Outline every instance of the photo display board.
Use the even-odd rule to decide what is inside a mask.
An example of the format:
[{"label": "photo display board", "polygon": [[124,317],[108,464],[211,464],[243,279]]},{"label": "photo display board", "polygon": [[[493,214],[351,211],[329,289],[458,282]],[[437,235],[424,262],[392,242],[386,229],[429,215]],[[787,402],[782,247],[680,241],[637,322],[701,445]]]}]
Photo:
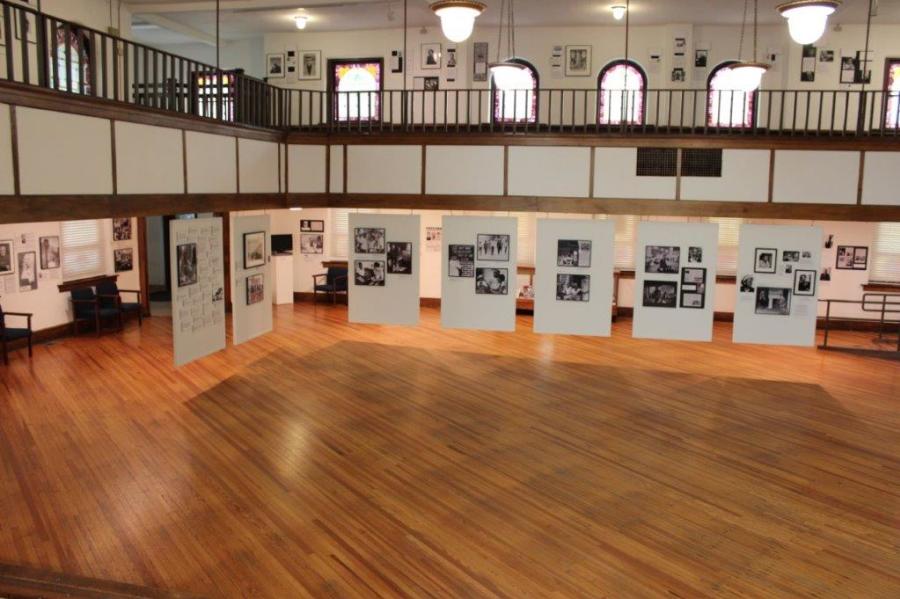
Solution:
[{"label": "photo display board", "polygon": [[271,248],[270,219],[268,215],[235,217],[232,223],[232,278],[233,284],[232,303],[233,341],[235,346],[272,331],[273,325],[272,311],[274,284],[270,259]]},{"label": "photo display board", "polygon": [[638,226],[637,243],[635,250],[635,273],[633,338],[700,341],[711,341],[714,315],[717,261],[718,257],[718,224],[712,223],[640,222]]},{"label": "photo display board", "polygon": [[175,366],[180,366],[226,348],[223,240],[222,218],[215,217],[199,219],[177,219],[170,221],[170,259],[172,302],[172,316]]},{"label": "photo display board", "polygon": [[745,224],[741,226],[740,233],[733,336],[734,343],[753,343],[783,345],[811,346],[815,344],[818,290],[823,232],[819,226],[790,226]]},{"label": "photo display board", "polygon": [[603,220],[538,219],[537,224],[537,251],[535,269],[535,282],[534,331],[538,333],[609,336],[611,332],[613,289],[614,243],[614,222]]},{"label": "photo display board", "polygon": [[420,217],[416,215],[395,215],[351,213],[349,217],[348,279],[349,299],[349,321],[355,323],[398,325],[415,325],[419,323],[420,305],[419,293],[420,275]]},{"label": "photo display board", "polygon": [[444,328],[476,329],[494,331],[514,331],[517,287],[517,219],[508,217],[443,216],[441,322]]}]

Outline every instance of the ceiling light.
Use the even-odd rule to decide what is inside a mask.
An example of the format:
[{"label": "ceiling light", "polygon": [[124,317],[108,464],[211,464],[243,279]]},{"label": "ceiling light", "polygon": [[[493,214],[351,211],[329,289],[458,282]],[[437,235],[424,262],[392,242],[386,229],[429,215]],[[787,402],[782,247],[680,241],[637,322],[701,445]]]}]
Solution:
[{"label": "ceiling light", "polygon": [[766,71],[770,68],[768,64],[756,62],[741,62],[731,66],[732,77],[731,78],[731,86],[734,90],[748,93],[756,91],[760,87],[762,78]]},{"label": "ceiling light", "polygon": [[294,17],[294,21],[297,29],[302,30],[306,28],[309,18],[308,16],[304,15],[299,15]]},{"label": "ceiling light", "polygon": [[528,84],[523,84],[522,77],[525,72],[525,67],[521,64],[507,60],[502,62],[491,64],[489,68],[495,87],[502,91],[506,91],[526,88]]},{"label": "ceiling light", "polygon": [[440,0],[429,5],[433,12],[440,18],[443,33],[451,42],[460,43],[469,38],[473,31],[476,17],[482,14],[486,7],[483,2],[471,0]]},{"label": "ceiling light", "polygon": [[624,5],[612,5],[610,9],[615,20],[622,20],[627,12],[627,7]]},{"label": "ceiling light", "polygon": [[816,42],[823,34],[827,25],[827,19],[842,3],[838,0],[794,0],[777,6],[779,13],[788,20],[789,31],[792,38],[797,44],[807,45]]}]

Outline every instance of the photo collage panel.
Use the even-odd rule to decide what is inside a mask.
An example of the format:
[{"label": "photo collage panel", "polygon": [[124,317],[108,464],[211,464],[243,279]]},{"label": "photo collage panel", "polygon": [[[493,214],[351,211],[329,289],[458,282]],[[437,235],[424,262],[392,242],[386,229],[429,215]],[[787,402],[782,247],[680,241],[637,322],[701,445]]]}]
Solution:
[{"label": "photo collage panel", "polygon": [[448,278],[475,278],[475,295],[505,295],[509,294],[510,278],[510,267],[478,266],[475,262],[510,262],[511,240],[510,235],[487,233],[478,233],[474,244],[449,244],[447,258]]},{"label": "photo collage panel", "polygon": [[414,246],[412,242],[400,241],[386,241],[387,236],[386,229],[375,227],[359,227],[354,229],[354,254],[373,255],[373,259],[360,259],[354,260],[354,282],[355,286],[385,287],[387,283],[387,274],[404,275],[413,275],[413,254]]},{"label": "photo collage panel", "polygon": [[[591,267],[592,249],[592,240],[583,240],[559,239],[557,243],[557,267],[569,269],[586,269]],[[586,274],[567,272],[556,272],[556,300],[567,302],[590,302],[590,275]]]},{"label": "photo collage panel", "polygon": [[753,274],[745,274],[740,279],[739,294],[746,294],[753,297],[755,302],[754,312],[759,315],[790,316],[792,307],[792,297],[814,297],[816,293],[816,282],[818,278],[818,271],[812,261],[812,251],[794,248],[754,248]]}]

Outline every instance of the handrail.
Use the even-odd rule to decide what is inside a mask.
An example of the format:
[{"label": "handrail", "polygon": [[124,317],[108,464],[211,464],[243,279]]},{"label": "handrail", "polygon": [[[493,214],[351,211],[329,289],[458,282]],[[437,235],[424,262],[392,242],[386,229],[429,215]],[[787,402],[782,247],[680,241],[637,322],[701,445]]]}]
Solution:
[{"label": "handrail", "polygon": [[0,0],[0,17],[6,42],[0,62],[0,79],[42,87],[62,93],[77,94],[220,121],[279,130],[352,133],[411,132],[469,133],[474,132],[591,134],[596,135],[705,135],[718,134],[758,136],[867,137],[900,136],[900,92],[795,89],[743,91],[663,88],[642,91],[553,88],[496,91],[489,88],[465,88],[438,90],[325,91],[278,87],[235,70],[227,70],[48,15],[27,6]]},{"label": "handrail", "polygon": [[[824,333],[822,349],[828,349],[830,326],[831,304],[843,304],[858,305],[862,311],[872,313],[879,313],[879,327],[876,342],[885,342],[885,324],[898,324],[896,352],[900,352],[900,318],[894,319],[885,318],[889,314],[900,314],[900,293],[864,293],[861,300],[829,299],[818,299],[820,303],[824,302],[826,306]],[[874,300],[869,298],[880,298]]]}]

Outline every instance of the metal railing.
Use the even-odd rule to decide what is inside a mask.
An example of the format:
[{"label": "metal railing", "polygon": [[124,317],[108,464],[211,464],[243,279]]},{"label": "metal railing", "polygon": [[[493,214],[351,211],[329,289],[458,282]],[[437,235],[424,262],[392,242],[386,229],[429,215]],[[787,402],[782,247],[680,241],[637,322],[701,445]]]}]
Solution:
[{"label": "metal railing", "polygon": [[234,123],[285,130],[361,133],[404,131],[452,133],[487,132],[535,133],[539,132],[602,135],[638,135],[643,134],[849,137],[900,136],[900,92],[835,90],[764,90],[753,93],[683,89],[651,89],[644,92],[588,89],[552,89],[496,91],[489,89],[346,91],[333,92],[280,88],[237,71],[228,71],[47,15],[27,6],[0,0],[0,33],[6,45],[0,45],[0,80]]},{"label": "metal railing", "polygon": [[[863,312],[878,314],[878,332],[874,342],[878,344],[890,344],[892,348],[896,342],[896,352],[900,352],[900,316],[894,317],[888,315],[900,314],[900,294],[880,293],[864,293],[861,300],[820,299],[819,302],[826,304],[823,342],[820,348],[829,349],[829,336],[831,325],[832,304],[858,305]],[[887,329],[896,327],[897,341],[889,340]],[[893,351],[890,349],[879,349],[879,351]]]}]

